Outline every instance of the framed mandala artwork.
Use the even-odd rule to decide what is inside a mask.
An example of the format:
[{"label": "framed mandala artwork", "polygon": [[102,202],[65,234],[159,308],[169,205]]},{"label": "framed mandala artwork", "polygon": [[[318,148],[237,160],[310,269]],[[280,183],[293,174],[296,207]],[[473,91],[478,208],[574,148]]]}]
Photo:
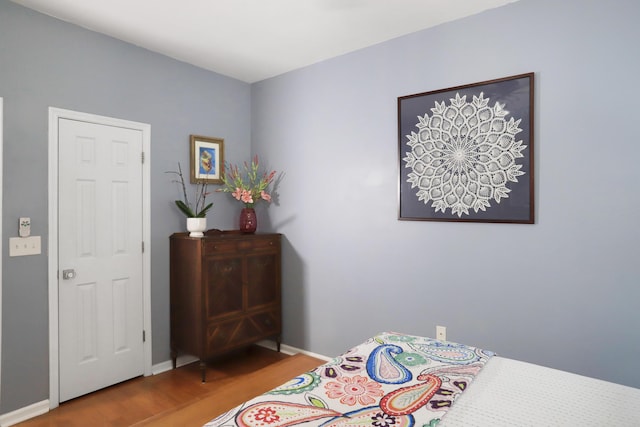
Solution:
[{"label": "framed mandala artwork", "polygon": [[533,111],[534,73],[528,73],[477,83],[406,96],[398,97],[399,177],[399,220],[407,220],[513,223],[534,224],[534,200]]}]

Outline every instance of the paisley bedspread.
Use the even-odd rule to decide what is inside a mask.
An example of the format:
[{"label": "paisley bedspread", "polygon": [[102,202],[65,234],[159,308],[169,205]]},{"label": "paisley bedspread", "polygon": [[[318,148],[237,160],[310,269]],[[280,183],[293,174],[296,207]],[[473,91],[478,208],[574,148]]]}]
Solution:
[{"label": "paisley bedspread", "polygon": [[384,332],[371,338],[331,361],[239,406],[207,423],[205,427],[279,427],[300,425],[333,426],[370,426],[379,427],[436,426],[459,395],[463,393],[494,353],[472,347],[428,338],[389,332]]}]

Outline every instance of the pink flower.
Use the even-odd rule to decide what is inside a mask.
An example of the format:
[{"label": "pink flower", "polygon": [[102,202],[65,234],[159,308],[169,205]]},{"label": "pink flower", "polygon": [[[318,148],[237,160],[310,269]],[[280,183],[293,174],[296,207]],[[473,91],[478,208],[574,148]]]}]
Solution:
[{"label": "pink flower", "polygon": [[335,399],[339,398],[341,403],[346,405],[353,406],[357,403],[364,406],[368,406],[376,403],[378,397],[384,396],[379,383],[370,380],[366,377],[357,375],[352,377],[344,376],[337,378],[337,381],[333,381],[326,384],[327,396]]},{"label": "pink flower", "polygon": [[241,199],[242,189],[240,188],[236,188],[236,189],[233,193],[232,191],[232,195],[236,200],[240,200]]},{"label": "pink flower", "polygon": [[244,203],[253,203],[253,200],[251,192],[247,190],[242,190],[241,196],[240,200]]},{"label": "pink flower", "polygon": [[260,196],[262,199],[268,202],[272,201],[271,200],[271,196],[267,193],[265,191],[261,191]]}]

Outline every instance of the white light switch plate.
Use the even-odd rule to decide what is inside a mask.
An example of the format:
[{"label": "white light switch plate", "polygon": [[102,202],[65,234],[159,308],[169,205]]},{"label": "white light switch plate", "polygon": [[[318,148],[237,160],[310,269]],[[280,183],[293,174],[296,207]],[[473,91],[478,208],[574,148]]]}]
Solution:
[{"label": "white light switch plate", "polygon": [[36,255],[41,253],[41,236],[31,236],[29,237],[13,237],[9,239],[10,253],[10,257],[17,256]]}]

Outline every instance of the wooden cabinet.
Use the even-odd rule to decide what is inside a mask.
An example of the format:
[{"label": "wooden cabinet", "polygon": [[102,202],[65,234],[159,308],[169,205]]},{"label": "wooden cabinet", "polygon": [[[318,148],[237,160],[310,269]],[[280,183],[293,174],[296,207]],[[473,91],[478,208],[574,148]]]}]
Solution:
[{"label": "wooden cabinet", "polygon": [[175,233],[170,238],[170,287],[171,355],[174,369],[178,352],[182,352],[199,357],[203,383],[206,379],[205,360],[232,350],[248,346],[265,338],[274,338],[280,350],[281,318],[281,234],[243,234],[233,231],[225,232],[210,230],[201,238],[192,238],[186,233]]}]

